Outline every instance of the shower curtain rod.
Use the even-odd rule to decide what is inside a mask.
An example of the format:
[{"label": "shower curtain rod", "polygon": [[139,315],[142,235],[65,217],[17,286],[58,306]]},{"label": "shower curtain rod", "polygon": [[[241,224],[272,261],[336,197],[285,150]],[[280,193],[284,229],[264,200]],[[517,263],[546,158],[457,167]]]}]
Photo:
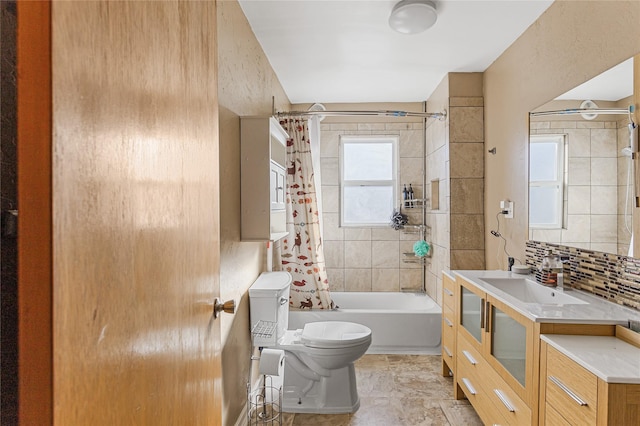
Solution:
[{"label": "shower curtain rod", "polygon": [[311,116],[315,115],[330,116],[375,116],[398,117],[409,117],[432,118],[436,118],[442,121],[446,120],[447,111],[435,113],[419,112],[395,111],[384,110],[382,111],[298,111],[278,112],[275,114],[279,117],[288,116]]},{"label": "shower curtain rod", "polygon": [[538,116],[561,115],[593,114],[613,115],[618,114],[629,114],[629,109],[619,108],[608,109],[606,108],[577,108],[575,109],[569,109],[549,111],[530,112],[530,116]]}]

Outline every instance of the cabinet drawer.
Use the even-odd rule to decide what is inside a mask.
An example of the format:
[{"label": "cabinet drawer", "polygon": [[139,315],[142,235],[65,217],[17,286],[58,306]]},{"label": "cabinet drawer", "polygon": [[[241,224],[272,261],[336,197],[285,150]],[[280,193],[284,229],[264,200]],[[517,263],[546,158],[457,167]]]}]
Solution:
[{"label": "cabinet drawer", "polygon": [[564,417],[570,424],[589,425],[595,425],[597,412],[597,377],[562,354],[552,347],[547,346],[546,402]]},{"label": "cabinet drawer", "polygon": [[458,369],[463,364],[474,370],[480,370],[489,368],[489,366],[479,352],[478,353],[470,343],[462,336],[458,333],[456,353],[456,362]]},{"label": "cabinet drawer", "polygon": [[531,409],[518,395],[499,375],[496,371],[490,368],[486,368],[481,371],[484,376],[483,386],[485,387],[489,399],[496,410],[504,420],[506,425],[531,425],[532,417]]},{"label": "cabinet drawer", "polygon": [[455,294],[456,286],[455,281],[450,278],[446,275],[443,275],[443,305],[449,307],[454,313],[456,308],[455,303]]},{"label": "cabinet drawer", "polygon": [[449,326],[446,320],[447,318],[453,325],[453,314],[447,307],[443,307],[442,337],[442,357],[454,374],[455,374],[455,365],[454,361],[455,351],[455,330],[453,326]]},{"label": "cabinet drawer", "polygon": [[457,382],[464,392],[467,398],[481,418],[484,424],[489,425],[499,425],[503,426],[508,424],[501,414],[491,402],[487,387],[485,383],[486,378],[485,373],[492,369],[485,364],[484,370],[479,370],[468,363],[462,363],[458,365]]},{"label": "cabinet drawer", "polygon": [[545,414],[545,420],[544,425],[565,426],[571,426],[571,424],[567,422],[561,414],[557,412],[554,407],[546,403]]}]

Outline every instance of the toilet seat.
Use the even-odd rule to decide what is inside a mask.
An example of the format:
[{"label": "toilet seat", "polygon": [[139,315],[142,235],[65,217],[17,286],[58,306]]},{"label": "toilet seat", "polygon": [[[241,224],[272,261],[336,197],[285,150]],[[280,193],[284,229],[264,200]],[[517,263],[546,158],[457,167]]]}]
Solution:
[{"label": "toilet seat", "polygon": [[371,329],[363,325],[355,323],[340,321],[323,321],[321,322],[312,322],[305,325],[300,336],[300,340],[303,345],[311,348],[330,349],[347,348],[362,345],[371,341]]}]

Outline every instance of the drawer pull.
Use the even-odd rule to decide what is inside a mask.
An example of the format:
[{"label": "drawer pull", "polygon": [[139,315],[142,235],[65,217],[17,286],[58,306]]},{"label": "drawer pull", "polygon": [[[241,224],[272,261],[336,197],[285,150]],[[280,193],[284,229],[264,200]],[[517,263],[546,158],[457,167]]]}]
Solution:
[{"label": "drawer pull", "polygon": [[453,296],[454,295],[452,291],[446,288],[444,288],[444,292],[449,296]]},{"label": "drawer pull", "polygon": [[445,316],[444,320],[448,327],[453,327],[453,323],[447,318]]},{"label": "drawer pull", "polygon": [[472,395],[476,395],[476,390],[467,378],[462,378],[462,381]]},{"label": "drawer pull", "polygon": [[468,351],[464,350],[462,352],[463,354],[468,360],[472,365],[476,365],[477,363],[477,361],[475,359]]},{"label": "drawer pull", "polygon": [[503,392],[497,389],[494,389],[494,392],[499,399],[507,409],[509,412],[513,412],[517,411],[513,407],[510,402],[507,398],[503,393]]},{"label": "drawer pull", "polygon": [[548,376],[549,380],[551,381],[555,384],[562,390],[577,403],[581,406],[588,406],[587,402],[584,401],[563,383],[557,378],[553,376]]},{"label": "drawer pull", "polygon": [[452,357],[452,353],[450,351],[447,347],[443,345],[443,349],[445,352],[447,356],[451,358]]}]

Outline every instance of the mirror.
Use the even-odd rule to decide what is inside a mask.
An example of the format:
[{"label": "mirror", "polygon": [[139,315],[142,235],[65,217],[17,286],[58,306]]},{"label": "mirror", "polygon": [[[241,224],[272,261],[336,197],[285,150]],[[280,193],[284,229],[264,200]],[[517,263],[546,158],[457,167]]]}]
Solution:
[{"label": "mirror", "polygon": [[[632,213],[634,200],[633,169],[631,158],[628,109],[633,103],[633,59],[629,59],[589,81],[530,112],[529,175],[529,239],[597,251],[625,255],[629,254],[633,223]],[[549,111],[559,112],[578,108],[597,109],[603,113],[561,114],[545,114]]]}]

